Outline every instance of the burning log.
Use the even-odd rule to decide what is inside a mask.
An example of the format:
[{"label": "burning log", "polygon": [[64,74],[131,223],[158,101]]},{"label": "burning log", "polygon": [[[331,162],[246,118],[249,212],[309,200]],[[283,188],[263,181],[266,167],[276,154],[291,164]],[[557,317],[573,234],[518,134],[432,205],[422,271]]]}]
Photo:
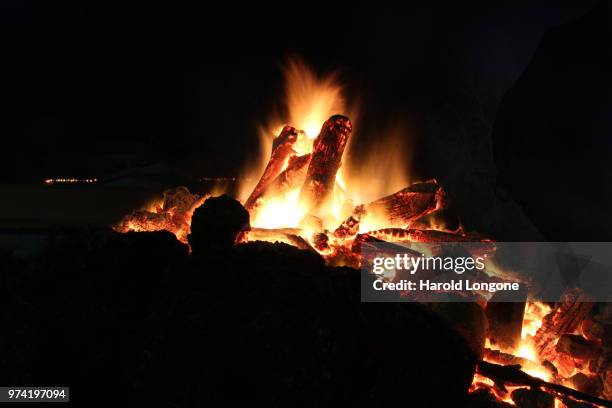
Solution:
[{"label": "burning log", "polygon": [[185,214],[194,209],[193,207],[198,203],[201,204],[208,195],[202,196],[192,193],[184,186],[180,186],[173,189],[169,189],[164,192],[163,210],[168,211],[173,211],[177,213]]},{"label": "burning log", "polygon": [[520,388],[511,392],[511,398],[518,408],[554,408],[554,397],[551,395],[537,389],[532,389]]},{"label": "burning log", "polygon": [[343,153],[350,134],[352,130],[352,125],[350,121],[347,117],[340,115],[334,115],[327,120],[323,125],[320,133],[314,141],[313,145],[312,158],[308,167],[306,178],[302,187],[299,200],[300,204],[312,214],[319,215],[319,212],[329,204],[332,198],[335,184],[336,173],[340,167]]},{"label": "burning log", "polygon": [[335,237],[339,239],[343,239],[352,238],[356,236],[359,231],[359,221],[350,215],[333,233]]},{"label": "burning log", "polygon": [[444,192],[435,179],[427,182],[416,183],[391,195],[379,199],[367,204],[360,205],[355,208],[353,216],[357,219],[360,219],[368,213],[379,214],[386,217],[392,226],[403,228],[415,220],[441,207],[443,203]]},{"label": "burning log", "polygon": [[423,230],[410,228],[406,229],[402,228],[385,228],[369,232],[370,235],[383,239],[395,242],[412,242],[435,243],[473,242],[478,243],[491,243],[491,245],[476,245],[476,247],[483,248],[488,248],[492,251],[495,247],[492,241],[479,234],[473,233],[456,233],[429,229]]},{"label": "burning log", "polygon": [[[444,231],[435,230],[427,229],[429,230],[408,229],[412,242],[440,243],[451,242],[491,242],[490,240],[479,234],[475,233],[455,233]],[[493,244],[490,248],[494,248]],[[480,244],[478,247],[482,247]]]},{"label": "burning log", "polygon": [[166,190],[164,193],[164,199],[162,209],[171,215],[173,222],[178,226],[183,228],[188,227],[194,210],[206,200],[210,195],[200,196],[201,195],[191,193],[186,187],[181,186],[173,189]]},{"label": "burning log", "polygon": [[131,231],[141,232],[144,231],[158,231],[165,230],[172,231],[175,227],[169,215],[163,212],[157,213],[144,210],[139,210],[127,215],[117,224],[113,227],[115,231],[125,233]]},{"label": "burning log", "polygon": [[612,325],[604,323],[591,319],[585,319],[582,323],[580,328],[580,332],[583,336],[585,338],[592,341],[600,342],[604,342],[612,341]]},{"label": "burning log", "polygon": [[555,343],[558,338],[567,333],[571,333],[578,328],[581,323],[587,316],[593,305],[579,289],[573,289],[566,292],[553,310],[543,318],[542,326],[538,330],[534,338],[536,349],[541,359],[553,360],[555,352]]},{"label": "burning log", "polygon": [[529,370],[543,368],[547,371],[551,378],[556,380],[559,379],[558,373],[556,367],[551,363],[547,361],[543,361],[541,365],[531,360],[498,350],[493,350],[485,347],[484,356],[483,360],[505,366],[521,366],[521,368]]},{"label": "burning log", "polygon": [[599,346],[594,342],[587,340],[580,335],[568,334],[563,334],[559,339],[556,345],[556,350],[557,352],[566,354],[575,359],[584,360],[588,360],[595,359],[599,353]]},{"label": "burning log", "polygon": [[296,129],[290,126],[285,126],[278,137],[273,140],[272,151],[269,161],[258,183],[247,200],[244,205],[247,210],[250,210],[261,196],[268,186],[281,172],[288,158],[295,153],[293,149],[293,145],[297,140],[298,133]]},{"label": "burning log", "polygon": [[309,164],[311,159],[311,154],[306,154],[301,156],[291,156],[288,161],[287,168],[280,173],[267,187],[260,195],[256,203],[251,207],[250,212],[256,207],[257,202],[264,201],[270,197],[278,196],[300,187],[304,182]]},{"label": "burning log", "polygon": [[461,224],[460,219],[456,212],[451,208],[444,207],[417,219],[412,222],[409,227],[422,230],[432,229],[450,231],[457,231],[461,229]]},{"label": "burning log", "polygon": [[497,387],[507,392],[506,386],[516,386],[529,387],[533,389],[538,389],[560,399],[568,398],[575,401],[585,402],[606,407],[612,407],[612,402],[561,385],[548,382],[536,377],[531,376],[522,371],[519,366],[504,366],[491,363],[484,361],[477,362],[476,371],[477,373],[492,380]]},{"label": "burning log", "polygon": [[316,249],[321,252],[326,252],[330,250],[331,250],[331,248],[329,242],[329,238],[327,234],[323,233],[316,233],[313,237],[313,242],[315,249]]},{"label": "burning log", "polygon": [[190,231],[190,223],[193,212],[200,205],[210,196],[208,195],[202,196],[190,193],[186,187],[182,186],[164,191],[164,195],[163,202],[154,211],[139,210],[125,216],[120,222],[113,226],[113,230],[124,233],[130,231],[155,231],[166,230],[175,234],[177,238],[182,242],[187,242],[187,236]]},{"label": "burning log", "polygon": [[487,361],[502,365],[520,365],[521,367],[525,367],[531,362],[528,359],[511,354],[507,353],[497,350],[493,350],[489,348],[485,348],[484,355],[484,359]]},{"label": "burning log", "polygon": [[[463,247],[467,249],[473,257],[485,256],[494,252],[496,248],[495,243],[479,234],[471,233],[453,233],[444,231],[395,228],[385,228],[368,232],[368,235],[389,242],[393,242],[400,243],[404,242],[431,243],[437,243],[442,244],[459,242],[464,243]],[[440,245],[438,249],[445,249],[444,245]],[[466,243],[474,243],[473,245]],[[433,249],[432,245],[429,249]]]},{"label": "burning log", "polygon": [[299,186],[304,182],[306,175],[312,156],[311,153],[300,156],[292,156],[289,160],[287,168],[279,175],[271,185],[271,189],[275,192],[290,190]]},{"label": "burning log", "polygon": [[[406,253],[416,257],[421,256],[420,252],[401,246],[391,243],[370,235],[368,233],[364,234],[357,234],[352,244],[351,249],[354,253],[360,254],[364,251],[369,251],[383,253],[388,251],[390,255],[394,256],[399,253]],[[384,247],[379,246],[384,243]]]},{"label": "burning log", "polygon": [[603,389],[601,379],[597,376],[588,376],[582,373],[578,373],[569,378],[569,382],[574,389],[593,395],[600,395]]},{"label": "burning log", "polygon": [[605,398],[612,399],[612,350],[608,349],[604,349],[604,351],[595,359],[590,362],[589,367],[589,371],[597,374],[601,380],[603,387],[603,393],[602,393]]},{"label": "burning log", "polygon": [[566,354],[561,353],[557,353],[555,356],[551,354],[552,364],[554,364],[561,378],[567,378],[571,376],[575,371],[577,367],[577,362],[570,356]]}]

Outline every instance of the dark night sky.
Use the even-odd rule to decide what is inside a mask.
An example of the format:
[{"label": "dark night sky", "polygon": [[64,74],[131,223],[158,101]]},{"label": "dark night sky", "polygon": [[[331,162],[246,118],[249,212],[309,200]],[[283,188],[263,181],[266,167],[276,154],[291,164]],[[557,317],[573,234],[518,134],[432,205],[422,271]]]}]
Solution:
[{"label": "dark night sky", "polygon": [[107,168],[96,163],[95,158],[123,152],[135,160],[180,159],[195,152],[213,167],[233,171],[256,149],[256,123],[265,119],[283,90],[279,66],[291,55],[300,55],[320,72],[339,68],[352,96],[358,95],[367,102],[366,119],[418,112],[428,99],[442,92],[456,80],[473,81],[474,88],[496,102],[524,68],[546,29],[582,15],[593,3],[576,1],[553,7],[527,2],[507,6],[435,7],[387,6],[380,2],[358,6],[303,5],[303,9],[280,12],[272,6],[239,6],[229,2],[224,10],[199,1],[195,6],[107,3],[74,4],[50,2],[9,1],[0,6],[1,47],[3,56],[2,91],[2,181],[34,179],[73,172],[95,174]]}]

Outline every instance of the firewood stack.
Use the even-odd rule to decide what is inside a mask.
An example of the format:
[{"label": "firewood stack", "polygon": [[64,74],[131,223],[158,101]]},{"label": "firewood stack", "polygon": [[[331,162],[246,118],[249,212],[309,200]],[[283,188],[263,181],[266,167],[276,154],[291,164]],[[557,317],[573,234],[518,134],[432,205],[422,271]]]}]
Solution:
[{"label": "firewood stack", "polygon": [[325,122],[318,137],[314,140],[312,156],[300,194],[299,203],[309,209],[309,213],[318,216],[323,216],[329,210],[335,185],[336,175],[341,165],[342,156],[352,129],[352,125],[349,119],[341,115],[334,115]]},{"label": "firewood stack", "polygon": [[[483,237],[458,231],[440,231],[424,228],[426,216],[444,208],[444,191],[436,180],[415,183],[397,192],[368,203],[355,205],[346,199],[344,203],[346,219],[330,230],[324,228],[325,221],[329,221],[334,194],[343,191],[335,180],[342,163],[342,158],[352,130],[352,122],[344,115],[334,115],[324,123],[318,136],[312,141],[312,152],[299,155],[295,148],[299,142],[307,141],[305,133],[288,125],[284,127],[272,143],[271,155],[263,173],[244,205],[253,220],[269,200],[299,190],[298,206],[306,212],[298,228],[288,234],[284,229],[254,229],[251,233],[251,240],[280,241],[295,245],[299,236],[299,247],[313,250],[324,256],[329,264],[344,264],[357,267],[360,263],[360,242],[399,242],[409,240],[425,242],[482,241]],[[191,214],[207,198],[192,194],[184,187],[164,192],[164,201],[153,210],[140,210],[126,216],[113,228],[119,232],[167,230],[173,232],[181,242],[186,242]],[[360,233],[360,223],[370,217],[386,220],[387,229]],[[412,224],[420,227],[408,229]],[[176,204],[177,199],[185,202]]]},{"label": "firewood stack", "polygon": [[[271,198],[282,196],[292,191],[299,192],[298,206],[307,210],[298,225],[275,229],[252,227],[247,240],[281,242],[320,254],[328,264],[360,267],[361,251],[381,243],[422,242],[431,243],[474,242],[474,251],[494,251],[495,243],[480,234],[429,228],[428,221],[446,206],[445,193],[436,180],[415,183],[397,192],[370,202],[355,205],[346,200],[344,207],[349,207],[343,216],[344,220],[329,230],[329,216],[335,192],[341,190],[336,178],[352,129],[351,121],[343,115],[334,115],[324,123],[319,135],[313,141],[312,152],[299,155],[295,149],[300,138],[305,138],[305,132],[286,125],[272,143],[272,151],[267,165],[256,186],[244,204],[253,220]],[[495,387],[475,387],[475,391],[500,392],[499,381],[526,387],[510,390],[498,401],[512,399],[517,406],[551,406],[553,398],[569,406],[584,406],[603,405],[601,398],[612,399],[612,318],[593,315],[593,305],[577,288],[568,291],[545,317],[533,340],[540,363],[504,351],[485,349],[478,375],[487,376],[495,382]],[[170,230],[184,243],[190,228],[191,214],[209,197],[191,194],[184,186],[165,192],[163,202],[153,211],[138,211],[128,215],[114,227],[119,232],[136,231]],[[489,328],[487,334],[490,341],[496,340],[499,347],[515,348],[520,340],[525,303],[494,305],[486,310]],[[544,368],[550,373],[552,383],[543,382],[520,371],[520,366],[525,369]],[[384,220],[385,228],[363,231],[369,217]]]},{"label": "firewood stack", "polygon": [[[296,233],[309,241],[313,249],[325,257],[329,264],[346,264],[359,267],[359,243],[374,239],[378,242],[394,242],[409,241],[427,242],[486,241],[484,237],[459,231],[440,231],[423,228],[425,217],[445,207],[445,192],[436,180],[415,183],[397,192],[368,203],[356,205],[344,204],[350,207],[345,219],[335,228],[328,230],[323,228],[323,219],[330,213],[334,191],[342,191],[336,180],[336,176],[342,164],[342,157],[352,131],[352,125],[349,119],[342,115],[334,115],[324,123],[319,134],[313,141],[312,152],[299,156],[290,148],[295,141],[294,135],[304,133],[286,125],[273,143],[272,153],[262,176],[245,204],[253,220],[269,198],[281,196],[299,188],[299,207],[307,211],[299,226],[304,231]],[[268,229],[258,228],[252,239],[287,242],[293,242],[282,229]],[[360,233],[360,222],[371,216],[386,220],[388,229]],[[407,228],[417,223],[421,228]]]},{"label": "firewood stack", "polygon": [[298,133],[295,128],[289,126],[285,126],[278,137],[273,140],[271,156],[266,168],[258,183],[244,205],[247,210],[251,210],[270,184],[275,179],[281,174],[284,165],[289,158],[294,156],[293,144],[297,141]]},{"label": "firewood stack", "polygon": [[550,361],[556,368],[560,377],[564,378],[564,383],[578,390],[607,399],[612,399],[612,324],[608,318],[600,314],[592,315],[593,305],[579,289],[573,289],[567,291],[551,312],[544,318],[542,326],[537,332],[534,339],[540,358],[544,361]]}]

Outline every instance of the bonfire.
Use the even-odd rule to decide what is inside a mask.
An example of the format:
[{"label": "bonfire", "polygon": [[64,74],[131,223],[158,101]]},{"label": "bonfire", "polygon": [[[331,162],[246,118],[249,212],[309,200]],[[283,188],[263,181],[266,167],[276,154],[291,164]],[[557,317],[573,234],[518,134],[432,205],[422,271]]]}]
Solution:
[{"label": "bonfire", "polygon": [[[398,183],[397,172],[404,174],[396,161],[398,147],[391,142],[387,150],[375,152],[378,156],[366,163],[388,163],[386,174],[373,170],[371,183],[363,168],[357,184],[343,161],[355,127],[342,98],[341,89],[332,76],[318,78],[303,66],[293,63],[286,70],[288,116],[284,122],[263,127],[262,139],[267,142],[265,166],[250,170],[256,184],[245,183],[241,188],[245,193],[241,201],[250,214],[251,228],[246,239],[250,241],[284,242],[320,254],[329,265],[360,266],[360,249],[366,243],[394,242],[493,242],[479,233],[445,229],[443,217],[435,217],[446,206],[445,191],[436,180],[413,182],[394,190]],[[591,313],[592,305],[576,290],[572,290],[555,305],[533,302],[515,304],[516,316],[510,326],[496,325],[496,307],[486,305],[490,326],[482,359],[478,364],[470,392],[481,394],[500,406],[612,406],[604,398],[612,397],[612,352],[601,347],[612,340],[612,328],[602,323]],[[175,234],[178,240],[187,243],[192,212],[210,196],[191,193],[186,187],[179,187],[165,192],[162,199],[148,208],[131,213],[113,227],[119,232],[167,230]]]}]

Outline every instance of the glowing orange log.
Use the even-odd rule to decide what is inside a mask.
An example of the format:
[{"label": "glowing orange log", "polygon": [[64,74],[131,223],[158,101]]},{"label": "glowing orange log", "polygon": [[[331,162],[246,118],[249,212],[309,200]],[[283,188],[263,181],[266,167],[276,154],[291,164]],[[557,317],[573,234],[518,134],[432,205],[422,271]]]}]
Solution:
[{"label": "glowing orange log", "polygon": [[594,360],[589,363],[589,371],[597,374],[602,383],[603,387],[602,395],[608,399],[612,399],[612,350],[604,348],[602,353]]},{"label": "glowing orange log", "polygon": [[334,230],[334,236],[339,239],[349,239],[354,237],[358,234],[359,230],[359,221],[350,215],[341,225]]},{"label": "glowing orange log", "polygon": [[527,367],[534,363],[527,359],[522,357],[516,356],[512,354],[503,352],[498,350],[494,350],[489,348],[484,348],[484,360],[494,363],[502,365],[519,365],[522,367]]},{"label": "glowing orange log", "polygon": [[555,345],[558,339],[563,335],[568,333],[572,333],[580,326],[582,321],[586,318],[591,309],[593,304],[589,302],[585,294],[578,289],[573,289],[566,292],[553,310],[547,315],[544,318],[541,326],[536,333],[534,340],[538,354],[542,360],[552,360],[556,354]]},{"label": "glowing orange log", "polygon": [[310,154],[299,156],[290,156],[286,169],[281,172],[261,193],[256,201],[248,209],[252,217],[254,216],[261,204],[270,198],[282,196],[291,191],[300,187],[303,183],[305,179],[308,166],[311,158]]},{"label": "glowing orange log", "polygon": [[570,334],[566,333],[559,338],[555,347],[557,352],[566,354],[575,359],[582,360],[589,360],[597,358],[600,352],[598,343],[586,339],[580,335]]},{"label": "glowing orange log", "polygon": [[308,167],[306,178],[300,193],[299,202],[310,214],[319,215],[331,205],[335,183],[336,174],[341,165],[342,156],[349,136],[352,131],[352,124],[347,117],[340,115],[334,115],[324,123],[319,134],[313,143],[312,158]]},{"label": "glowing orange log", "polygon": [[115,231],[124,233],[130,231],[155,231],[166,230],[175,234],[180,241],[187,242],[187,236],[190,231],[190,221],[194,210],[204,202],[210,195],[199,196],[201,195],[191,193],[186,187],[181,186],[164,191],[164,196],[163,201],[155,212],[143,210],[136,211],[126,215],[113,228]]},{"label": "glowing orange log", "polygon": [[476,365],[476,372],[481,375],[490,379],[495,383],[496,387],[507,393],[506,386],[519,386],[528,387],[541,390],[555,397],[563,400],[566,398],[576,401],[586,402],[597,406],[612,407],[612,402],[560,385],[548,382],[538,378],[529,375],[522,371],[519,366],[514,365],[506,366],[491,363],[484,361],[479,361]]},{"label": "glowing orange log", "polygon": [[244,205],[247,210],[253,208],[256,203],[268,186],[281,172],[288,158],[294,154],[293,146],[297,139],[298,133],[296,129],[290,126],[285,126],[278,137],[273,140],[272,152],[268,163],[258,183]]},{"label": "glowing orange log", "polygon": [[299,187],[303,184],[306,177],[308,166],[311,160],[311,154],[307,154],[300,156],[294,156],[290,157],[287,168],[275,178],[262,196],[275,195],[284,193]]},{"label": "glowing orange log", "polygon": [[173,232],[177,226],[173,223],[170,215],[166,213],[156,213],[143,210],[138,210],[124,216],[118,223],[113,226],[113,229],[118,232],[125,233],[132,231],[140,232],[145,231],[158,231],[165,230]]},{"label": "glowing orange log", "polygon": [[480,245],[478,246],[494,248],[494,244],[488,239],[481,235],[476,233],[457,233],[427,229],[423,230],[410,228],[406,229],[400,228],[385,228],[368,232],[369,235],[391,242],[414,242],[435,243],[470,242],[487,244],[491,242],[491,245]]},{"label": "glowing orange log", "polygon": [[406,188],[388,196],[381,198],[370,203],[357,206],[354,211],[354,215],[358,220],[369,213],[377,214],[384,217],[389,220],[391,226],[398,227],[404,227],[413,221],[442,207],[444,194],[443,190],[439,185],[435,179],[431,181],[413,184]]}]

